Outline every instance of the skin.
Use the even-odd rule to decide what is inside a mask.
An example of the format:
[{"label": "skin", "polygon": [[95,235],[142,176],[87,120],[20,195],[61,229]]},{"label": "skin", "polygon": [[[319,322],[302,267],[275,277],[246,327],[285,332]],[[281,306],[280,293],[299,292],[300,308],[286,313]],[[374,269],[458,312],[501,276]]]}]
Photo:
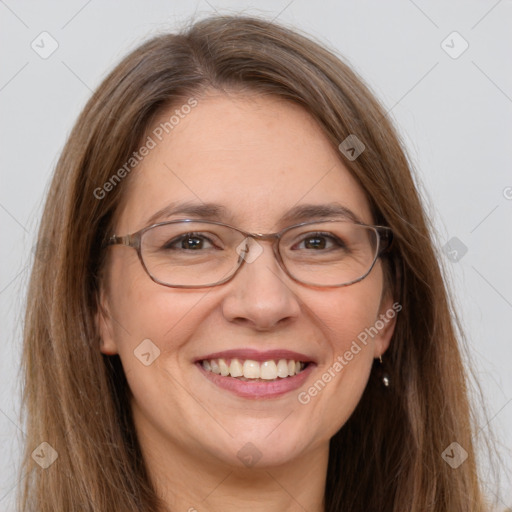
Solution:
[{"label": "skin", "polygon": [[[297,393],[310,387],[356,339],[357,335],[392,307],[393,299],[386,293],[380,259],[364,281],[342,288],[313,288],[294,282],[279,267],[269,242],[261,242],[264,251],[253,263],[246,263],[233,280],[221,286],[189,290],[168,288],[153,282],[145,272],[133,248],[111,246],[101,296],[103,311],[98,317],[103,353],[120,355],[133,396],[132,405],[137,433],[151,478],[169,510],[228,511],[236,510],[271,511],[322,511],[329,441],[354,411],[367,383],[373,359],[386,352],[395,325],[392,319],[306,406],[298,402]],[[124,235],[146,227],[149,217],[172,201],[214,202],[224,206],[227,212],[220,220],[250,232],[272,233],[287,226],[279,219],[296,204],[323,204],[337,202],[351,209],[364,223],[374,223],[366,196],[312,117],[300,107],[273,97],[213,93],[199,98],[199,104],[148,155],[130,177],[124,200],[117,217],[115,234]],[[318,364],[302,388],[277,398],[262,400],[243,399],[215,386],[201,374],[192,361],[205,354],[236,348],[250,348],[260,350],[287,349],[311,355]],[[144,366],[133,354],[137,346],[148,337],[161,350],[160,356],[149,366]],[[250,441],[262,455],[254,467],[246,467],[236,453]],[[161,117],[167,120],[173,109]]]}]

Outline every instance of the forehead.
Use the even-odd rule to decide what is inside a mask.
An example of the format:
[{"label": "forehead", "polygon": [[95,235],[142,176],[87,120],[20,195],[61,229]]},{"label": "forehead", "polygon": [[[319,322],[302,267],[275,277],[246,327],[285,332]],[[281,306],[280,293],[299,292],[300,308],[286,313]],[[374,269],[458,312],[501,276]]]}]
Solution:
[{"label": "forehead", "polygon": [[278,224],[284,219],[290,221],[289,211],[302,204],[314,205],[337,204],[352,211],[357,218],[366,223],[372,223],[369,205],[363,190],[343,164],[339,155],[314,119],[300,106],[274,97],[260,96],[216,94],[197,98],[197,104],[194,108],[181,110],[179,105],[164,111],[148,132],[155,144],[129,177],[122,208],[119,215],[118,232],[131,232],[140,229],[156,218],[155,213],[164,210],[170,204],[179,203],[220,205],[221,219],[251,231],[263,232],[283,227]]}]

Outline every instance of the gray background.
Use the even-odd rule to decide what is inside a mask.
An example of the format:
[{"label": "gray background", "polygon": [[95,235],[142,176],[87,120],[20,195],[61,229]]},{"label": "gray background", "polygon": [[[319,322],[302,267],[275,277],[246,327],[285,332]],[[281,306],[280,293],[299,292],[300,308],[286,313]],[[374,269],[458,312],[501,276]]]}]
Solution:
[{"label": "gray background", "polygon": [[[217,0],[182,2],[160,0],[115,2],[111,0],[31,1],[0,0],[0,141],[0,220],[2,240],[0,247],[0,315],[2,354],[0,365],[0,510],[12,510],[20,443],[24,433],[19,421],[19,362],[23,305],[38,222],[51,173],[74,121],[93,90],[122,56],[152,35],[175,28],[194,13],[198,19],[212,12],[257,14],[276,19],[306,31],[346,57],[382,101],[399,128],[417,172],[417,181],[437,230],[438,246],[468,338],[469,354],[485,396],[486,411],[481,413],[476,441],[492,429],[498,439],[497,453],[510,468],[512,440],[512,271],[512,174],[511,169],[512,121],[512,74],[509,60],[512,53],[512,2],[508,0],[425,1],[421,0],[326,1],[288,0],[253,2]],[[497,491],[487,470],[489,495],[497,495],[498,511],[512,506],[511,474],[501,476],[502,488]],[[46,30],[59,46],[54,53],[44,59],[31,47],[32,41],[40,53],[51,50],[52,39],[39,35]]]}]

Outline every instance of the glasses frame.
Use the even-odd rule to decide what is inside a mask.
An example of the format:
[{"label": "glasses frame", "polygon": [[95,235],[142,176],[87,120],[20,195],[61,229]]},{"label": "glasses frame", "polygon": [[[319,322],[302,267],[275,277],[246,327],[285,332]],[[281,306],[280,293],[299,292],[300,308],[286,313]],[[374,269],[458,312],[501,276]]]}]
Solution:
[{"label": "glasses frame", "polygon": [[[375,225],[371,225],[344,219],[320,219],[300,223],[289,226],[278,232],[265,234],[261,233],[250,233],[228,224],[217,221],[187,218],[167,221],[153,224],[131,234],[120,236],[113,234],[102,246],[124,245],[136,249],[140,261],[145,271],[153,282],[167,287],[189,289],[215,287],[226,283],[233,279],[240,270],[246,260],[243,256],[239,255],[238,265],[228,277],[212,284],[198,285],[173,285],[165,283],[153,276],[147,268],[142,255],[141,242],[144,233],[159,226],[172,224],[193,222],[223,226],[231,229],[241,234],[246,238],[262,241],[272,241],[274,255],[280,267],[293,281],[307,286],[324,288],[343,287],[351,285],[361,281],[369,275],[379,257],[390,249],[393,239],[393,233],[390,227]],[[374,230],[377,236],[377,245],[375,257],[368,271],[362,276],[347,283],[334,285],[320,285],[299,280],[289,272],[279,250],[280,241],[285,233],[299,227],[328,222],[344,222],[361,226]]]}]

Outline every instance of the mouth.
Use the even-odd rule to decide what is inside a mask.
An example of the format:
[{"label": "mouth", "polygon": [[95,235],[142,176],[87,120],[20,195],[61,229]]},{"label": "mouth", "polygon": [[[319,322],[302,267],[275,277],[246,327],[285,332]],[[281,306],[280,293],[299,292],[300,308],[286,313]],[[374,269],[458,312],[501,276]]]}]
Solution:
[{"label": "mouth", "polygon": [[214,384],[244,398],[272,398],[283,395],[301,386],[316,364],[309,356],[286,351],[276,351],[261,353],[254,351],[230,351],[222,353],[213,354],[197,360],[195,363],[203,375]]},{"label": "mouth", "polygon": [[199,362],[205,371],[226,377],[236,378],[242,381],[275,381],[279,379],[286,379],[294,376],[302,372],[311,363],[300,361],[283,359],[275,360],[272,359],[261,362],[249,359],[244,360],[236,358],[230,360],[228,359],[219,358],[217,359],[206,359]]}]

